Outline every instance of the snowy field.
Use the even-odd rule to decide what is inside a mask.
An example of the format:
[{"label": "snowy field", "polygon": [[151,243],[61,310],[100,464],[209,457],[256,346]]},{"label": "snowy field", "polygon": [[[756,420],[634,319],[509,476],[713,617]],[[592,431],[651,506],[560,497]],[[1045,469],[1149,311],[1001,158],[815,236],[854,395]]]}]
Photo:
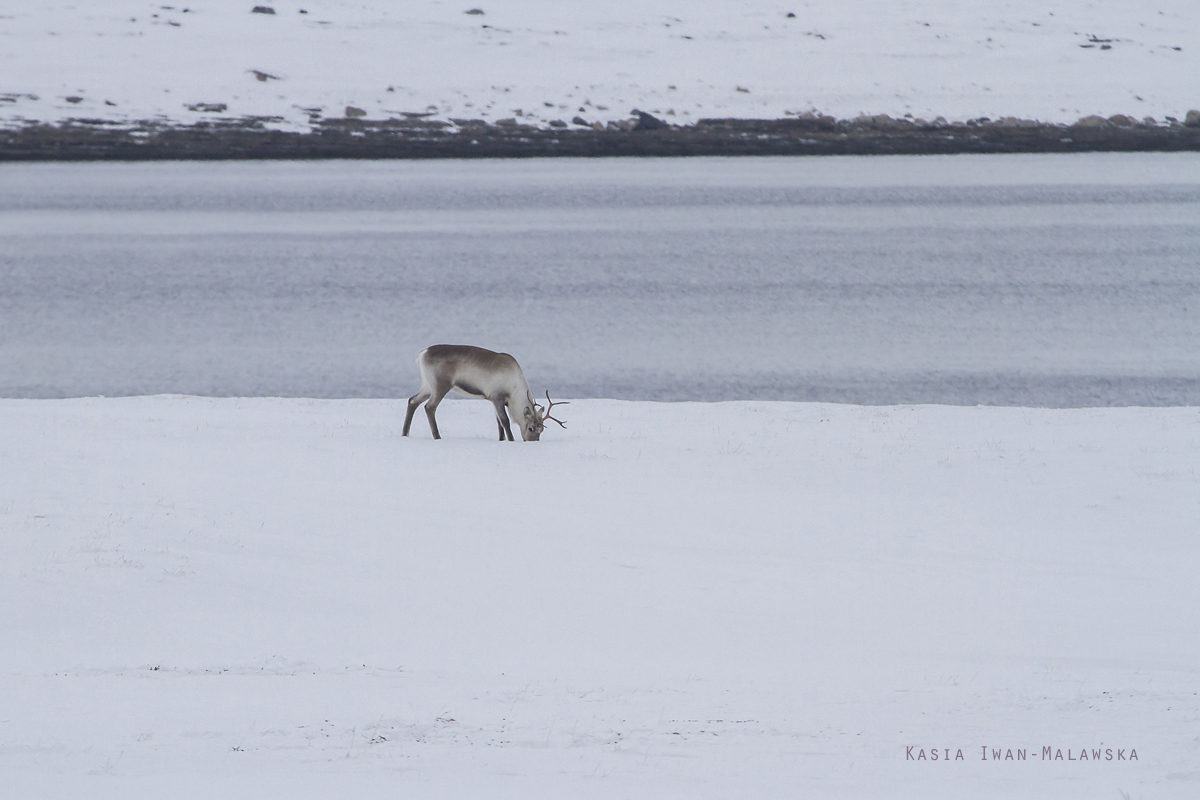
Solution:
[{"label": "snowy field", "polygon": [[438,415],[445,441],[433,442],[420,418],[410,439],[401,438],[399,401],[153,398],[0,401],[0,782],[7,797],[463,797],[584,797],[1195,798],[1200,790],[1200,581],[1199,409],[1037,409],[933,406],[889,407],[779,403],[675,404],[582,400],[564,408],[568,431],[550,430],[539,444],[498,444],[487,404],[449,400]]},{"label": "snowy field", "polygon": [[566,3],[547,0],[483,0],[473,3],[310,0],[262,0],[274,13],[251,13],[253,0],[191,0],[176,6],[148,0],[75,3],[10,0],[0,7],[0,125],[79,118],[124,121],[155,119],[186,123],[225,117],[276,116],[280,126],[303,130],[317,117],[429,115],[435,119],[511,119],[541,126],[579,116],[588,122],[625,119],[635,107],[681,125],[706,117],[776,118],[813,110],[847,119],[862,113],[952,119],[1008,116],[1066,123],[1091,114],[1182,119],[1189,109],[1200,108],[1200,7],[1192,0],[1094,2],[1090,0],[1015,0],[1003,3],[873,0],[780,3],[655,0]]}]

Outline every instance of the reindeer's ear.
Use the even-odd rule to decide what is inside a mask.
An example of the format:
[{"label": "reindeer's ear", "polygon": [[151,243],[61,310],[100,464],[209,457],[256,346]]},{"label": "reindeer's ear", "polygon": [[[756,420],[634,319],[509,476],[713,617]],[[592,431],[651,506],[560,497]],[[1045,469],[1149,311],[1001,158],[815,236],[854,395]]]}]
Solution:
[{"label": "reindeer's ear", "polygon": [[524,417],[529,418],[533,416],[532,410],[528,407],[527,406],[524,410]]}]

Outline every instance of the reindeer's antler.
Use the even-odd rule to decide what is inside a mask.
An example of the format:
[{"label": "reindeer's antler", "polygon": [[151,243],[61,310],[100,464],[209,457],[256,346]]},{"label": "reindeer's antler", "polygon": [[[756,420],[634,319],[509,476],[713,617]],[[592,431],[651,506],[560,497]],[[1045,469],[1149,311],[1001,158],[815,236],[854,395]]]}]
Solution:
[{"label": "reindeer's antler", "polygon": [[550,415],[550,411],[554,405],[565,405],[570,403],[567,401],[561,401],[557,403],[552,401],[547,390],[546,397],[549,405],[543,408],[540,404],[534,403],[535,408],[538,414],[540,421],[544,424],[546,420],[551,420],[559,424],[562,428],[566,427],[564,422],[555,418]]}]

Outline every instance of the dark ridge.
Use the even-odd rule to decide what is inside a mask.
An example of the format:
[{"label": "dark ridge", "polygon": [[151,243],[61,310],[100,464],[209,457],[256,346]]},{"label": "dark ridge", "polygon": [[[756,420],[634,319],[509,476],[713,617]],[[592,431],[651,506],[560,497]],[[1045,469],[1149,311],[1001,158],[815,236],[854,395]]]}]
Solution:
[{"label": "dark ridge", "polygon": [[400,119],[343,118],[316,120],[308,132],[273,131],[267,124],[282,120],[268,117],[229,118],[184,125],[150,121],[128,124],[95,119],[77,119],[54,125],[38,123],[0,129],[0,161],[239,159],[317,159],[338,158],[391,159],[645,156],[825,155],[953,154],[966,153],[1059,153],[1109,151],[1200,151],[1200,128],[1189,115],[1187,124],[1138,122],[1126,116],[1088,117],[1072,125],[1049,124],[1011,118],[950,123],[891,118],[885,115],[845,120],[813,115],[772,120],[706,119],[687,126],[672,125],[645,112],[636,112],[633,119],[593,126],[539,128],[508,119],[492,124],[479,120],[436,121],[412,114]]}]

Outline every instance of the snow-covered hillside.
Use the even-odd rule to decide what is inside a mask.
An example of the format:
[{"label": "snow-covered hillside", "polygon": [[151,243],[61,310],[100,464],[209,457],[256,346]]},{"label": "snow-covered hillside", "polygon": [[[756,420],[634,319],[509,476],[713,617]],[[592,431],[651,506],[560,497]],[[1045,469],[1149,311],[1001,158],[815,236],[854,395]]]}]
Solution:
[{"label": "snow-covered hillside", "polygon": [[177,4],[131,0],[84,4],[12,0],[0,6],[0,125],[79,118],[125,121],[156,119],[187,123],[224,117],[272,116],[284,127],[304,130],[312,119],[361,115],[375,119],[425,113],[436,119],[517,120],[539,125],[579,118],[589,122],[627,118],[635,107],[680,124],[708,117],[776,118],[813,110],[847,119],[863,113],[927,118],[1017,117],[1064,123],[1092,114],[1183,118],[1187,110],[1200,107],[1200,6],[1191,0],[1096,2],[1089,0],[1014,0],[1002,4],[945,1],[843,0],[836,2],[683,2],[679,0],[612,0],[604,3],[567,3],[548,0],[482,0],[472,3],[309,0],[262,0],[271,13],[253,13],[253,0],[176,0]]},{"label": "snow-covered hillside", "polygon": [[487,403],[449,400],[438,413],[445,440],[434,443],[419,418],[412,439],[401,439],[399,402],[161,397],[0,402],[0,785],[6,797],[216,798],[397,797],[922,797],[1197,797],[1200,631],[1200,412],[1193,408],[1040,410],[1015,408],[867,407],[780,403],[662,404],[588,400],[564,407],[568,431],[551,430],[540,444],[498,444]]}]

